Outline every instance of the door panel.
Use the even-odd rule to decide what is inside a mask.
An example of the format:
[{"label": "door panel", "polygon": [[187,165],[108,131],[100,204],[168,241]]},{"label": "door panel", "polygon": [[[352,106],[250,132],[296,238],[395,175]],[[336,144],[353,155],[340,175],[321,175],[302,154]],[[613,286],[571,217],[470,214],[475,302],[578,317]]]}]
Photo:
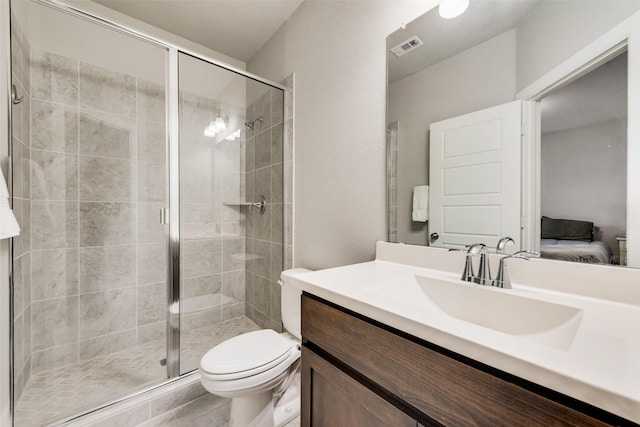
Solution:
[{"label": "door panel", "polygon": [[517,244],[508,248],[512,251],[521,250],[521,203],[520,199],[521,181],[521,156],[522,100],[509,103],[434,123],[430,127],[430,166],[429,232],[438,234],[440,238],[431,242],[431,246],[448,247],[462,247],[479,241],[494,248],[501,237],[511,236]]}]

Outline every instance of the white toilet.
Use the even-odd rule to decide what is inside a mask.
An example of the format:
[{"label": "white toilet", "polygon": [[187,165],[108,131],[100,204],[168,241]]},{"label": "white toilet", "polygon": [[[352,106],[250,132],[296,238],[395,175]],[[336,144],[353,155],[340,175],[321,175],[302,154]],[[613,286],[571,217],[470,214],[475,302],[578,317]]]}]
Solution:
[{"label": "white toilet", "polygon": [[204,388],[212,394],[231,399],[230,427],[271,426],[280,427],[299,415],[300,407],[299,365],[301,336],[301,291],[291,287],[288,282],[290,277],[309,271],[305,269],[291,269],[281,273],[281,306],[283,325],[286,332],[280,334],[270,329],[254,331],[231,338],[215,346],[202,357],[200,365],[201,380]]}]

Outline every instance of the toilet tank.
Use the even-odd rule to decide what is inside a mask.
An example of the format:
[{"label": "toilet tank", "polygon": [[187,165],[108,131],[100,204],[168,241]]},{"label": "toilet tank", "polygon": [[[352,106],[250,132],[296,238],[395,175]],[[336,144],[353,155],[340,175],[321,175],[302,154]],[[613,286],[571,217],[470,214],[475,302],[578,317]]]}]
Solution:
[{"label": "toilet tank", "polygon": [[301,340],[301,290],[295,288],[290,285],[290,278],[297,275],[312,271],[304,268],[296,268],[283,271],[281,274],[281,279],[280,283],[282,287],[281,294],[281,309],[283,326],[286,331],[295,337]]}]

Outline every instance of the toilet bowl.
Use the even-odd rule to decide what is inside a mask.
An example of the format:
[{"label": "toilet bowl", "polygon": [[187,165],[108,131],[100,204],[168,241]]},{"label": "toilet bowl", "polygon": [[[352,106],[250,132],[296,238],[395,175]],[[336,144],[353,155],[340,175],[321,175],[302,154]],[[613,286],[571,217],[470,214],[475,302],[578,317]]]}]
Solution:
[{"label": "toilet bowl", "polygon": [[270,329],[265,329],[242,334],[227,340],[215,346],[202,357],[200,365],[201,382],[206,390],[213,394],[226,398],[231,398],[230,427],[254,427],[281,427],[299,414],[299,366],[301,334],[300,329],[300,291],[288,285],[289,278],[310,270],[303,269],[285,270],[281,276],[282,293],[281,302],[283,324],[286,332],[278,333]]}]

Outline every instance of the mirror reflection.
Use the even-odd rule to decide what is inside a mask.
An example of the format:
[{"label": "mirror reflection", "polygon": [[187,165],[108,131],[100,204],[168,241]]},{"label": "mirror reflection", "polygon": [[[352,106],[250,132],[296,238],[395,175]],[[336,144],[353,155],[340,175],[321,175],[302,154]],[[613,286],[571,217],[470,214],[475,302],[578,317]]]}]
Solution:
[{"label": "mirror reflection", "polygon": [[628,224],[633,223],[633,192],[627,184],[627,164],[633,164],[627,154],[628,58],[626,42],[611,47],[571,76],[559,76],[557,81],[547,81],[561,65],[640,9],[640,1],[619,2],[601,1],[503,1],[473,0],[465,13],[454,19],[442,19],[435,8],[388,37],[388,107],[387,128],[389,240],[413,244],[458,248],[480,241],[495,249],[501,237],[512,237],[516,244],[507,245],[504,251],[537,250],[544,257],[567,261],[627,265]]}]

